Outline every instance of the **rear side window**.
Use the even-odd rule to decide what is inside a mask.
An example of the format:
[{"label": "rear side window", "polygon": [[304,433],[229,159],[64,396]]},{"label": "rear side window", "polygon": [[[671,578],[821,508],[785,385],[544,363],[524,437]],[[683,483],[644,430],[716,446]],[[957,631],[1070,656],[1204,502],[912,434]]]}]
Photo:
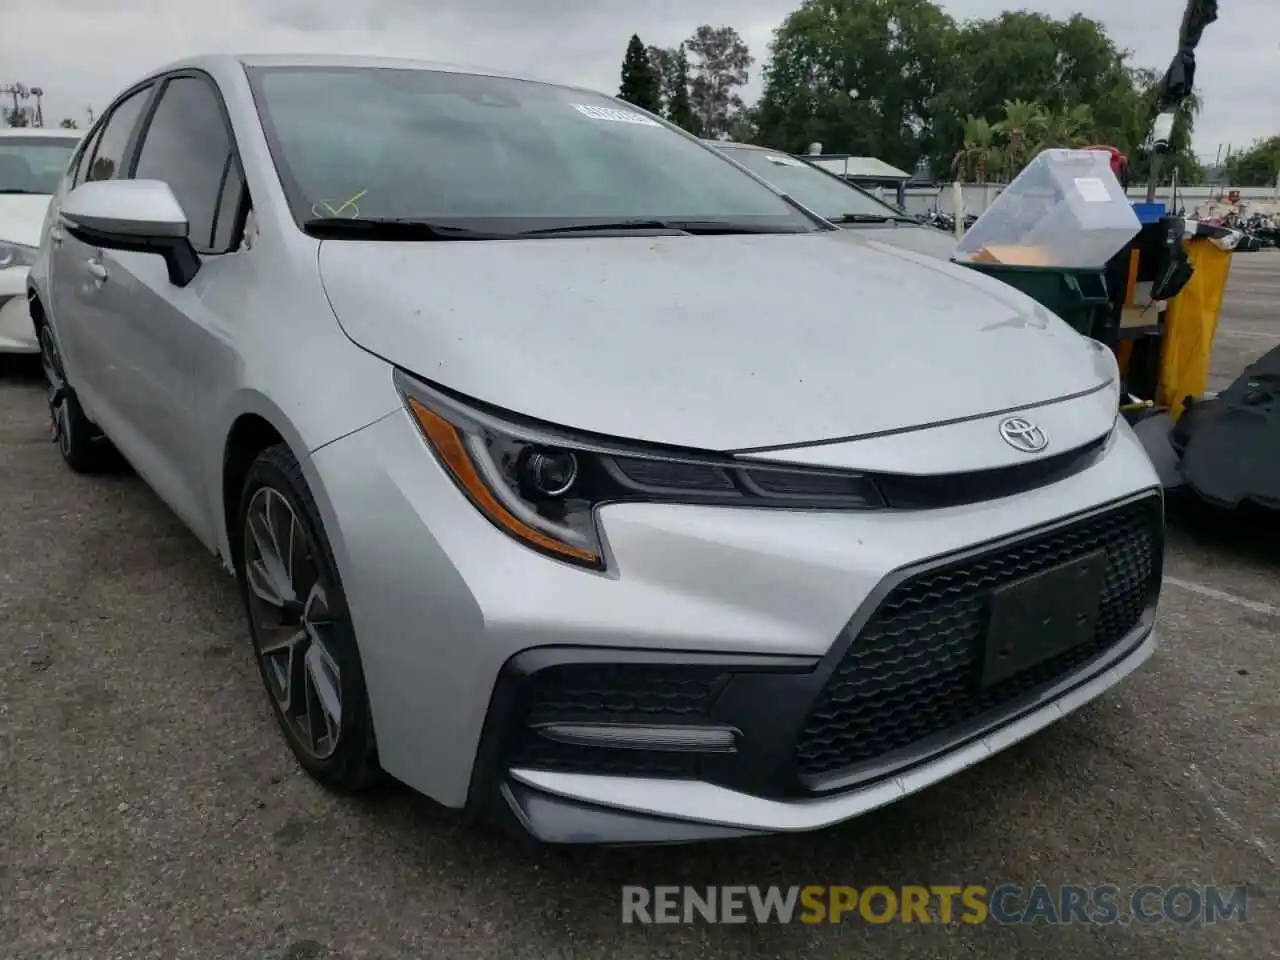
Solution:
[{"label": "rear side window", "polygon": [[101,139],[102,133],[105,125],[99,125],[93,131],[76,158],[73,180],[73,186],[78,186],[84,181],[89,171],[92,157]]},{"label": "rear side window", "polygon": [[[234,224],[234,213],[224,221],[228,205],[238,212],[242,180],[218,93],[208,81],[194,77],[177,77],[166,85],[144,136],[133,178],[161,180],[169,185],[189,219],[191,242],[198,251],[206,253],[226,252],[232,245],[230,223]],[[223,203],[224,189],[236,197]]]},{"label": "rear side window", "polygon": [[90,181],[119,179],[127,177],[125,154],[141,114],[149,99],[152,88],[148,87],[134,93],[119,103],[108,118],[92,154],[92,159],[84,179]]}]

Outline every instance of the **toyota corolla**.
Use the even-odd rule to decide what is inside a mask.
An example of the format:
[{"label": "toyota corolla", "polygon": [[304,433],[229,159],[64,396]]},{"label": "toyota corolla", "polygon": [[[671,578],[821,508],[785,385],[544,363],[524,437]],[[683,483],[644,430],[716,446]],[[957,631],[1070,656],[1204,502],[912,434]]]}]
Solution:
[{"label": "toyota corolla", "polygon": [[825,827],[899,799],[1023,739],[1116,684],[1151,655],[1162,551],[1162,501],[1151,463],[1117,413],[1119,384],[1113,356],[1010,287],[937,259],[890,246],[849,243],[834,226],[689,135],[627,104],[581,89],[410,62],[263,56],[197,58],[159,71],[121,93],[87,137],[59,188],[30,284],[58,447],[72,470],[93,472],[126,460],[238,579],[269,708],[301,766],[331,789],[353,791],[389,774],[446,805],[496,817],[550,842],[668,842]]}]

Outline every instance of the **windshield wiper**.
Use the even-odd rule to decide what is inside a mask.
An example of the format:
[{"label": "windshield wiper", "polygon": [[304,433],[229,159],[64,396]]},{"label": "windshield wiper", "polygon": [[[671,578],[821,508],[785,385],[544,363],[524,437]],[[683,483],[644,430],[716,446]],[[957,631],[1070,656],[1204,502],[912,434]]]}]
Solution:
[{"label": "windshield wiper", "polygon": [[636,218],[611,222],[581,223],[534,229],[521,232],[518,236],[527,238],[581,233],[604,232],[642,232],[663,231],[699,235],[758,234],[791,233],[796,231],[732,221],[707,220],[657,219]]},{"label": "windshield wiper", "polygon": [[840,224],[901,222],[919,225],[919,220],[905,215],[888,214],[848,213],[827,218],[831,223]]},{"label": "windshield wiper", "polygon": [[0,188],[0,195],[43,195],[37,191],[15,188]]},{"label": "windshield wiper", "polygon": [[452,241],[512,239],[516,234],[486,232],[445,224],[407,218],[363,218],[319,217],[303,222],[303,231],[316,238],[363,239],[386,241]]},{"label": "windshield wiper", "polygon": [[565,234],[599,232],[640,231],[676,231],[680,229],[664,221],[655,219],[629,219],[610,222],[577,223],[543,228],[537,228],[520,232],[521,237],[551,236]]},{"label": "windshield wiper", "polygon": [[574,223],[515,232],[492,232],[410,218],[370,218],[318,217],[303,222],[304,233],[317,238],[362,239],[385,241],[448,241],[522,239],[574,234],[632,232],[662,232],[703,235],[726,234],[763,234],[799,232],[738,222],[713,220],[687,220],[631,219],[608,222]]}]

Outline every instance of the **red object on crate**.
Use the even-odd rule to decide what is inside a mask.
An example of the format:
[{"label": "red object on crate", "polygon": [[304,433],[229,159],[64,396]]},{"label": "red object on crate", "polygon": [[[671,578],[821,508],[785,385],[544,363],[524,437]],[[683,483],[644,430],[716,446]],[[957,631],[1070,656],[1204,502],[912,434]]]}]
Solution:
[{"label": "red object on crate", "polygon": [[1112,171],[1123,188],[1128,189],[1128,156],[1114,146],[1106,145],[1090,145],[1086,149],[1110,153],[1110,163]]}]

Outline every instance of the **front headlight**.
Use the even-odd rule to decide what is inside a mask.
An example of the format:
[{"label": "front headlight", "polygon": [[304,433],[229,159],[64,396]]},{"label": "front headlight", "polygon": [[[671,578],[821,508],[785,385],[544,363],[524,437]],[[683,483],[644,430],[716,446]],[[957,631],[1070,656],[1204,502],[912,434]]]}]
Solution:
[{"label": "front headlight", "polygon": [[17,266],[33,266],[38,249],[24,245],[6,241],[0,241],[0,269],[5,269]]},{"label": "front headlight", "polygon": [[604,504],[639,501],[824,510],[876,509],[885,503],[872,480],[856,473],[747,462],[723,455],[661,448],[581,435],[560,428],[516,420],[481,410],[397,370],[394,378],[407,407],[435,455],[472,504],[495,525],[522,543],[556,558],[598,570],[605,568],[604,552],[596,520],[596,509]]}]

